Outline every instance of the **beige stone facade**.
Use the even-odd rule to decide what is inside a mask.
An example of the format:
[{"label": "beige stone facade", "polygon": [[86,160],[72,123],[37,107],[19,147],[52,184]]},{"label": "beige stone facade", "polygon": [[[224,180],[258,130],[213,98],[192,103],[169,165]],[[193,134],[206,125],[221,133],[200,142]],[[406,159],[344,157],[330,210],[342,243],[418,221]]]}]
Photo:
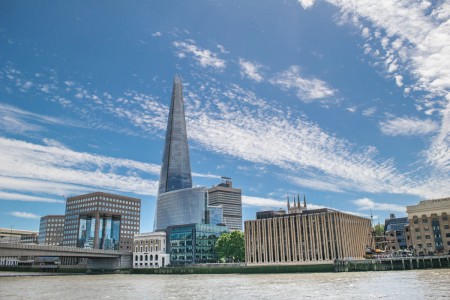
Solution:
[{"label": "beige stone facade", "polygon": [[349,258],[363,258],[367,246],[371,246],[371,220],[326,208],[314,210],[305,210],[300,213],[287,214],[279,216],[258,219],[245,222],[246,263],[250,265],[259,264],[288,264],[311,263],[330,262],[336,259]]},{"label": "beige stone facade", "polygon": [[134,237],[133,246],[133,268],[155,268],[164,267],[170,264],[170,255],[166,251],[166,232],[160,231],[162,232],[157,232],[143,233],[139,234]]},{"label": "beige stone facade", "polygon": [[419,205],[407,206],[407,212],[409,224],[407,235],[407,242],[409,247],[413,248],[417,254],[442,253],[449,253],[450,249],[450,224],[449,220],[450,208],[450,198],[445,198],[420,201]]}]

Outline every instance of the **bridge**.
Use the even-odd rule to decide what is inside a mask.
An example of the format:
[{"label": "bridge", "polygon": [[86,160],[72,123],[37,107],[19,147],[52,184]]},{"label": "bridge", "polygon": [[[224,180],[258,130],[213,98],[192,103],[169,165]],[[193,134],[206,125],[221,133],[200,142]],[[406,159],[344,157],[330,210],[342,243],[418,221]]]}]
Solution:
[{"label": "bridge", "polygon": [[92,270],[99,269],[115,270],[116,269],[131,268],[132,260],[132,254],[133,253],[113,250],[93,249],[88,249],[72,247],[40,245],[34,245],[10,243],[0,243],[0,257],[61,257],[84,258],[88,258],[87,268]]}]

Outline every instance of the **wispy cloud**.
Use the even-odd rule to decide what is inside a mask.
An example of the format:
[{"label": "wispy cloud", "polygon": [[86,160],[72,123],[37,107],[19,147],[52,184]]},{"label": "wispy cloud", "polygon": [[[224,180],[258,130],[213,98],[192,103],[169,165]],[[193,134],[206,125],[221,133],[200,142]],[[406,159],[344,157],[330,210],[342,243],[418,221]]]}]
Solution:
[{"label": "wispy cloud", "polygon": [[[417,97],[416,107],[428,115],[437,114],[441,119],[439,129],[425,154],[429,164],[433,166],[439,171],[448,172],[450,168],[450,109],[450,55],[448,49],[450,49],[450,34],[449,11],[450,5],[445,1],[434,2],[414,0],[401,0],[397,1],[383,0],[376,1],[366,0],[323,0],[338,7],[341,12],[341,22],[348,22],[361,29],[363,37],[367,39],[365,46],[365,53],[373,55],[375,59],[381,61],[385,71],[389,77],[393,78],[399,87],[405,86],[405,92],[412,92],[416,91],[425,92],[426,96]],[[299,3],[305,8],[310,8],[316,1],[308,0],[300,0]]]},{"label": "wispy cloud", "polygon": [[155,32],[151,35],[154,37],[161,37],[162,35],[162,33],[158,31]]},{"label": "wispy cloud", "polygon": [[366,116],[367,117],[372,116],[377,110],[377,108],[375,107],[372,107],[365,109],[362,111],[362,115]]},{"label": "wispy cloud", "polygon": [[406,117],[396,117],[394,118],[390,118],[386,120],[379,123],[379,127],[383,134],[392,136],[407,135],[424,135],[432,133],[437,131],[438,127],[437,123],[429,119],[421,120],[416,118]]},{"label": "wispy cloud", "polygon": [[302,101],[306,103],[318,100],[329,98],[336,94],[336,90],[331,87],[325,82],[319,79],[315,78],[309,78],[303,77],[300,73],[300,68],[297,66],[292,66],[287,70],[277,74],[272,78],[268,81],[271,83],[278,86],[284,90],[288,90],[292,89],[296,91],[297,97]]},{"label": "wispy cloud", "polygon": [[184,41],[186,42],[180,41],[176,41],[172,43],[177,49],[177,53],[178,57],[183,58],[187,55],[192,55],[195,60],[203,67],[212,67],[218,69],[223,69],[226,67],[226,63],[224,59],[219,58],[217,54],[207,49],[203,49],[197,46],[194,41],[190,40]]},{"label": "wispy cloud", "polygon": [[54,203],[64,203],[64,201],[51,198],[41,197],[35,196],[25,195],[21,193],[13,193],[0,191],[0,201],[10,200],[11,201],[33,202]]},{"label": "wispy cloud", "polygon": [[259,69],[262,67],[261,64],[249,61],[242,58],[239,58],[239,63],[241,70],[241,76],[249,78],[257,82],[261,82],[263,79],[262,75],[260,73]]},{"label": "wispy cloud", "polygon": [[27,212],[23,212],[15,211],[8,214],[10,214],[10,215],[21,218],[32,219],[40,219],[40,216],[37,215],[32,213]]},{"label": "wispy cloud", "polygon": [[[18,140],[4,138],[0,137],[0,184],[3,190],[9,189],[6,183],[13,181],[13,178],[30,179],[35,185],[47,181],[93,188],[129,192],[144,195],[156,195],[157,181],[143,179],[149,175],[159,175],[160,166],[156,165],[143,163],[126,159],[115,158],[79,152],[56,146],[47,146],[34,144]],[[2,183],[3,179],[7,181]]]},{"label": "wispy cloud", "polygon": [[406,211],[406,207],[404,206],[394,204],[384,203],[378,203],[368,198],[363,198],[355,200],[353,202],[358,208],[358,210],[380,210],[385,211],[400,212],[405,213]]}]

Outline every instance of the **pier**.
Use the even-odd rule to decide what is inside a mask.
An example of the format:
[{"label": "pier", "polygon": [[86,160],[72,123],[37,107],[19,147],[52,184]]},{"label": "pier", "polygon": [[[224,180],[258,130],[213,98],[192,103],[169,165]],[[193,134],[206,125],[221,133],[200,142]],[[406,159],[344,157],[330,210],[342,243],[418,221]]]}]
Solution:
[{"label": "pier", "polygon": [[336,272],[370,271],[406,270],[440,268],[450,268],[450,255],[440,255],[438,256],[426,256],[404,257],[397,257],[381,258],[357,260],[352,258],[346,259],[336,260],[334,266]]}]

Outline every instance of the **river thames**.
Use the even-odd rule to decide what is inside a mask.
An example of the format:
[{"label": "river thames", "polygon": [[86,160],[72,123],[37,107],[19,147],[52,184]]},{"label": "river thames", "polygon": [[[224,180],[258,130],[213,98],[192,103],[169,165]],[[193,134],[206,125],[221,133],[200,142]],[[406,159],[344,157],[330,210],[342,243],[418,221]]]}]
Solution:
[{"label": "river thames", "polygon": [[424,270],[376,272],[287,274],[264,274],[242,275],[238,274],[218,275],[85,275],[51,276],[30,276],[8,277],[6,273],[0,275],[0,295],[0,299],[295,299],[308,298],[361,299],[379,298],[396,299],[423,299],[450,298],[450,269],[429,269]]}]

